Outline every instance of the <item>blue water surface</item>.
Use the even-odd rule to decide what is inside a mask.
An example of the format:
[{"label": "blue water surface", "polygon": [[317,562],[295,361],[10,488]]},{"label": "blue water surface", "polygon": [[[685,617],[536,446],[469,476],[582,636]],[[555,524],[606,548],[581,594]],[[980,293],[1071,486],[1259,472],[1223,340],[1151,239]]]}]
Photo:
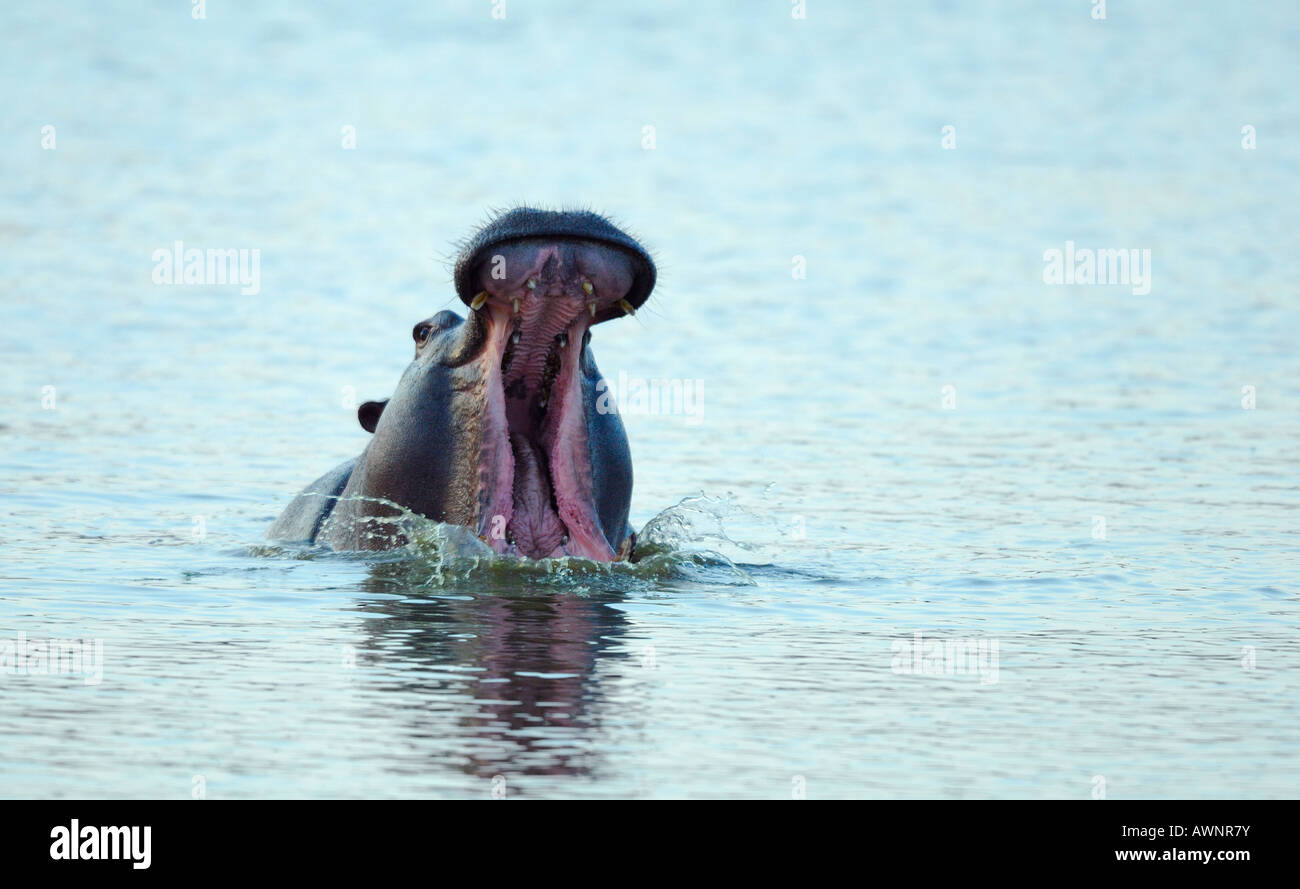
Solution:
[{"label": "blue water surface", "polygon": [[[0,18],[0,796],[17,797],[1293,797],[1300,794],[1300,291],[1299,9],[1293,2],[1111,4],[1101,20],[1090,2],[830,2],[717,3],[598,4],[509,0],[502,20],[489,4],[208,2],[201,20],[186,2],[6,3]],[[700,397],[691,412],[625,414],[637,470],[632,516],[653,553],[635,566],[485,561],[449,531],[428,525],[410,550],[368,558],[273,547],[262,534],[297,489],[366,445],[354,404],[388,395],[410,356],[410,326],[456,301],[449,266],[459,240],[494,209],[520,202],[601,209],[644,239],[660,264],[659,288],[637,317],[599,326],[592,345],[607,378],[689,380]],[[155,252],[185,246],[260,251],[258,286],[155,284]],[[1045,253],[1074,248],[1149,251],[1150,284],[1045,284]],[[52,675],[18,645],[97,640],[103,661]]]}]

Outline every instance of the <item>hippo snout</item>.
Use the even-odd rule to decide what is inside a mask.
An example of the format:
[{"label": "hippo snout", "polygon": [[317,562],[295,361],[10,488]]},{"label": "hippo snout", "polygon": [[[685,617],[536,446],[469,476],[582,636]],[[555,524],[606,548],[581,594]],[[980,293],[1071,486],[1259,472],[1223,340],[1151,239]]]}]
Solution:
[{"label": "hippo snout", "polygon": [[645,302],[655,284],[656,268],[647,251],[634,239],[600,215],[589,211],[552,211],[518,207],[499,216],[480,229],[463,247],[455,266],[455,285],[459,299],[475,310],[488,297],[522,293],[543,295],[548,290],[578,295],[587,301],[593,324],[634,312]]}]

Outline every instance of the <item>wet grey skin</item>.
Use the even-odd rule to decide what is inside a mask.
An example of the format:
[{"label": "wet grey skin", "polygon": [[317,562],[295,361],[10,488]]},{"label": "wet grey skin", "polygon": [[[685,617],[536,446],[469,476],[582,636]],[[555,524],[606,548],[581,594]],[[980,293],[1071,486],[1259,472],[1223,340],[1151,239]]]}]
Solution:
[{"label": "wet grey skin", "polygon": [[650,295],[656,277],[652,259],[639,243],[598,214],[516,208],[498,216],[475,233],[460,252],[453,275],[458,296],[469,308],[466,319],[446,310],[414,325],[415,356],[388,400],[361,405],[357,418],[373,436],[362,454],[318,478],[290,503],[267,534],[278,541],[326,545],[337,550],[382,550],[407,544],[399,518],[403,509],[438,521],[469,527],[499,554],[536,558],[575,556],[607,562],[631,557],[636,541],[628,522],[633,473],[627,436],[590,349],[591,327],[636,311]]}]

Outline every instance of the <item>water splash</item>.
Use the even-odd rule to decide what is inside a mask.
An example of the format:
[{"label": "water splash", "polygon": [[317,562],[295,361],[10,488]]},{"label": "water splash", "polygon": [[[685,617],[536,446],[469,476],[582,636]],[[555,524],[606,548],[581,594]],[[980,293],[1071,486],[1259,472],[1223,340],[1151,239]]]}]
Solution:
[{"label": "water splash", "polygon": [[580,594],[603,591],[628,593],[673,581],[749,586],[756,581],[720,549],[744,550],[744,545],[728,539],[723,524],[727,513],[735,508],[726,501],[701,496],[686,498],[652,518],[639,535],[633,561],[599,562],[578,557],[537,560],[499,554],[467,527],[438,522],[387,502],[401,514],[390,517],[370,517],[371,523],[390,526],[382,534],[398,532],[409,542],[392,550],[338,553],[325,547],[287,544],[259,544],[245,548],[249,555],[273,558],[363,560],[375,566],[386,566],[384,573],[410,591],[450,588],[466,583],[507,593],[525,591],[530,588],[561,589]]}]

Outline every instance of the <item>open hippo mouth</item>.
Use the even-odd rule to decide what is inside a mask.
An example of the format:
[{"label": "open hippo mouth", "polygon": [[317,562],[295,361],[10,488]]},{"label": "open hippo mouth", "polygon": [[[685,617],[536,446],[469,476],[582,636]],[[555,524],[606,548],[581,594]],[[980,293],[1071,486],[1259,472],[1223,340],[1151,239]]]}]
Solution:
[{"label": "open hippo mouth", "polygon": [[318,543],[342,550],[380,550],[407,545],[407,526],[399,520],[406,512],[473,530],[497,552],[536,558],[576,556],[603,561],[632,557],[635,541],[629,523],[633,468],[626,433],[588,347],[593,325],[634,312],[648,298],[655,281],[654,263],[637,242],[597,214],[517,208],[488,223],[464,246],[454,272],[457,293],[470,309],[467,320],[446,309],[414,326],[415,353],[389,399],[361,404],[357,419],[372,436],[362,454],[316,479],[287,506],[267,533],[276,540]]},{"label": "open hippo mouth", "polygon": [[454,273],[458,295],[471,308],[470,322],[484,348],[474,359],[483,390],[481,456],[478,468],[478,532],[497,552],[544,558],[570,555],[605,561],[625,556],[631,542],[601,509],[602,466],[593,456],[593,436],[601,436],[600,400],[595,397],[599,375],[587,349],[592,325],[633,312],[647,299],[656,277],[652,260],[637,243],[595,213],[557,213],[520,209],[500,217],[465,247]]}]

